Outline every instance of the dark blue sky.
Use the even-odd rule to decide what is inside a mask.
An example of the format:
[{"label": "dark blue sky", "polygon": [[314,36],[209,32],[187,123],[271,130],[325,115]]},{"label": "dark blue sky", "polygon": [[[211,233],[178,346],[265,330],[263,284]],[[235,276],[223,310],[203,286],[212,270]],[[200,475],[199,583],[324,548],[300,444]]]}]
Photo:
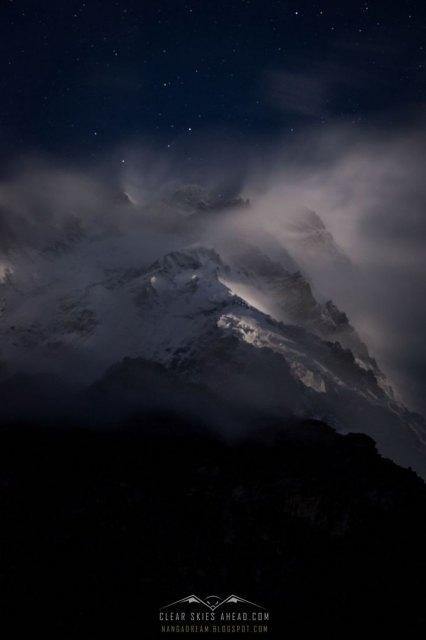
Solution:
[{"label": "dark blue sky", "polygon": [[331,122],[343,121],[357,127],[406,117],[412,109],[422,107],[426,96],[426,10],[421,3],[400,0],[395,2],[284,2],[276,0],[195,1],[87,0],[44,0],[36,1],[3,0],[0,10],[0,71],[1,91],[0,114],[1,156],[3,161],[12,155],[37,150],[71,157],[85,155],[96,158],[104,150],[124,140],[147,138],[166,152],[181,141],[211,130],[229,131],[236,139],[262,139],[296,132],[306,126],[324,126]]}]

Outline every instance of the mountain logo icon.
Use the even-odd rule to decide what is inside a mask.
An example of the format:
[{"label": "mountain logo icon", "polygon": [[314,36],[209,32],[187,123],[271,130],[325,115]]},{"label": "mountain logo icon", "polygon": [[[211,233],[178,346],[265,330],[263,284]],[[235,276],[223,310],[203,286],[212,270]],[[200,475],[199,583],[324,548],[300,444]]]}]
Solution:
[{"label": "mountain logo icon", "polygon": [[225,605],[249,605],[264,610],[265,608],[255,603],[233,594],[223,599],[215,595],[210,595],[204,598],[204,600],[193,594],[171,603],[160,608],[161,611],[178,605],[193,604],[197,604],[207,607],[211,612]]}]

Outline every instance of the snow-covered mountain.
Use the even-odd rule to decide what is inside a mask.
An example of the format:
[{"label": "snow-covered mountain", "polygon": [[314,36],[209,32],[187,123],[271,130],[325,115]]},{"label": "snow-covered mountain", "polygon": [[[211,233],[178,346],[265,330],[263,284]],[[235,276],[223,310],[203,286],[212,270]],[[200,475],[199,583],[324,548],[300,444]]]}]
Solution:
[{"label": "snow-covered mountain", "polygon": [[[357,431],[372,434],[382,453],[426,476],[426,430],[422,418],[409,412],[395,394],[344,312],[329,300],[323,300],[310,283],[302,256],[312,257],[318,250],[320,259],[341,264],[348,261],[316,214],[304,212],[299,221],[288,221],[288,245],[265,232],[231,237],[206,233],[213,216],[249,206],[243,199],[227,200],[192,186],[167,193],[160,202],[138,211],[130,198],[113,198],[116,207],[134,208],[141,221],[133,227],[131,242],[127,232],[92,233],[76,217],[70,219],[48,246],[18,248],[8,254],[8,266],[0,290],[0,355],[4,379],[17,371],[54,373],[66,379],[88,384],[100,378],[109,367],[129,356],[161,364],[179,375],[182,380],[207,387],[227,403],[276,416],[322,417],[340,432]],[[139,241],[146,247],[146,209],[152,229],[152,212],[157,210],[160,227],[169,240],[158,244],[154,261],[134,250]]]}]

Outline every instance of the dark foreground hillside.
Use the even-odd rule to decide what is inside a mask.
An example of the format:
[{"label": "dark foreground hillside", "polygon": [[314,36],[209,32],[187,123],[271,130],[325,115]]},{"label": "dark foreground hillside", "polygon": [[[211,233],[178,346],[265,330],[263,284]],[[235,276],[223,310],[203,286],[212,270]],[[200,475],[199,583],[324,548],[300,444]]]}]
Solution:
[{"label": "dark foreground hillside", "polygon": [[5,429],[0,433],[0,563],[4,615],[12,616],[16,630],[22,626],[58,637],[103,638],[108,631],[118,638],[153,638],[159,636],[158,610],[161,606],[193,593],[203,598],[212,593],[222,597],[236,593],[270,610],[269,638],[296,638],[310,631],[341,639],[354,631],[364,634],[376,628],[383,632],[400,627],[408,639],[426,630],[426,487],[415,474],[379,457],[370,438],[358,435],[340,436],[322,423],[291,424],[286,433],[226,444],[212,436],[186,431],[186,425],[167,417],[146,420],[143,436],[139,427],[123,432],[63,431],[24,427]]}]

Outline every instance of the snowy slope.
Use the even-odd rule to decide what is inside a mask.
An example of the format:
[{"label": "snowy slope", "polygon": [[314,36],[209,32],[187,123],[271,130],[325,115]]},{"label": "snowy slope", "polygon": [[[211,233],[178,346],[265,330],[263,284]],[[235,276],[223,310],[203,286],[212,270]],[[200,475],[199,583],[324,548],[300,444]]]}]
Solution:
[{"label": "snowy slope", "polygon": [[[1,284],[0,355],[4,377],[16,371],[53,372],[67,379],[89,383],[102,376],[106,369],[126,356],[143,358],[170,367],[185,380],[205,384],[229,401],[244,405],[250,410],[267,411],[274,414],[324,418],[339,431],[364,431],[375,438],[381,451],[401,463],[412,466],[424,474],[426,469],[424,445],[426,432],[421,418],[412,414],[396,399],[384,376],[344,314],[330,301],[317,301],[306,275],[293,270],[284,247],[272,257],[264,241],[258,246],[242,240],[216,246],[191,241],[147,264],[143,257],[130,259],[123,249],[123,238],[104,235],[88,237],[77,227],[64,240],[43,251],[32,249],[9,257],[14,269]],[[186,211],[192,204],[179,192],[178,217],[184,201]]]}]

